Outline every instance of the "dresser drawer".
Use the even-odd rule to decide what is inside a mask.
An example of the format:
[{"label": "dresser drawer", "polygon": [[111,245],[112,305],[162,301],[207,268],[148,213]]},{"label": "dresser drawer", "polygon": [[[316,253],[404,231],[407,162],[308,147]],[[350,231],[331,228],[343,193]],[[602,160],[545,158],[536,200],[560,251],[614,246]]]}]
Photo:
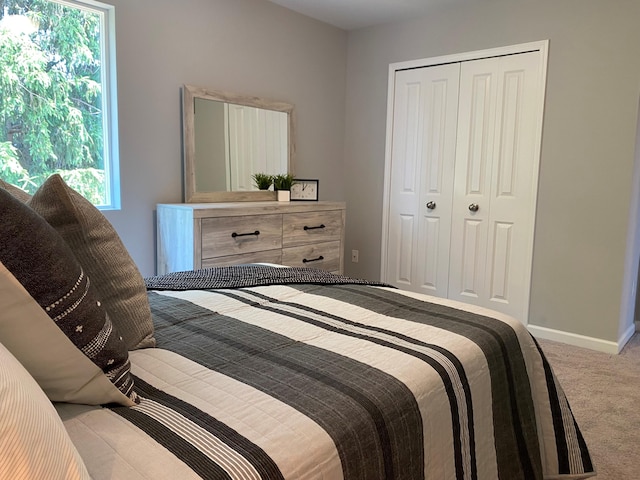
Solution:
[{"label": "dresser drawer", "polygon": [[219,257],[204,259],[202,262],[202,268],[221,266],[228,266],[238,264],[265,263],[282,264],[282,249],[273,250],[236,255]]},{"label": "dresser drawer", "polygon": [[327,211],[309,212],[283,215],[283,246],[285,247],[315,243],[333,241],[341,241],[343,229],[343,213],[340,209]]},{"label": "dresser drawer", "polygon": [[341,270],[340,259],[341,241],[334,241],[294,247],[283,248],[282,253],[282,264],[294,267],[308,267],[321,269],[333,272],[337,272]]},{"label": "dresser drawer", "polygon": [[203,266],[205,263],[203,259],[214,258],[282,248],[282,214],[264,215],[209,218],[202,219],[201,229],[202,243],[202,252]]}]

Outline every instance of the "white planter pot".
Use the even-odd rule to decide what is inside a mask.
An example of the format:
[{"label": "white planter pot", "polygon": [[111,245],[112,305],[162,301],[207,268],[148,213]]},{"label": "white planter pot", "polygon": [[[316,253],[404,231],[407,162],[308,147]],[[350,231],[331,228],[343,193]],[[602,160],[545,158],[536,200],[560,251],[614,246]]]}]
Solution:
[{"label": "white planter pot", "polygon": [[278,190],[276,191],[277,195],[277,200],[279,201],[286,202],[290,201],[290,191],[288,190]]}]

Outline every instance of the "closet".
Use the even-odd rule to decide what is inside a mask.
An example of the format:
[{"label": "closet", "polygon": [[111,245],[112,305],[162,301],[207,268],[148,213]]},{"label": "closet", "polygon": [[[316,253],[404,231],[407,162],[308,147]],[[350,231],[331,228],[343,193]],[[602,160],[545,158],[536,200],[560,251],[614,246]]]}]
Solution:
[{"label": "closet", "polygon": [[531,270],[544,86],[543,63],[546,58],[538,48],[530,51],[408,68],[396,68],[391,77],[389,121],[383,250],[383,279],[399,288],[457,300],[494,309],[512,315],[526,323],[527,319]]}]

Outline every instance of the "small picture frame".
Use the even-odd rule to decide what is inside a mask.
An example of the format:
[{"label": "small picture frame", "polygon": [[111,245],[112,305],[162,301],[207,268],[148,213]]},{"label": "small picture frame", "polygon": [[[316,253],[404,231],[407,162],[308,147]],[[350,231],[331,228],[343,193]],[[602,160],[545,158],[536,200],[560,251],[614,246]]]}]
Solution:
[{"label": "small picture frame", "polygon": [[290,199],[293,201],[318,201],[319,197],[319,180],[315,179],[296,179],[291,188],[291,195]]}]

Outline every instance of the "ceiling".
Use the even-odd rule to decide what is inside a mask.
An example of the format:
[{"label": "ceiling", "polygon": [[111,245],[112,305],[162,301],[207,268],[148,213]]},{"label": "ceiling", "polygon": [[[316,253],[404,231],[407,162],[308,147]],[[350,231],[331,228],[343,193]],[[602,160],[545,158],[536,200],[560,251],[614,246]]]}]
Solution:
[{"label": "ceiling", "polygon": [[302,14],[346,30],[351,30],[374,25],[411,18],[412,16],[424,14],[431,9],[445,5],[467,2],[468,3],[472,0],[269,0],[272,2]]}]

